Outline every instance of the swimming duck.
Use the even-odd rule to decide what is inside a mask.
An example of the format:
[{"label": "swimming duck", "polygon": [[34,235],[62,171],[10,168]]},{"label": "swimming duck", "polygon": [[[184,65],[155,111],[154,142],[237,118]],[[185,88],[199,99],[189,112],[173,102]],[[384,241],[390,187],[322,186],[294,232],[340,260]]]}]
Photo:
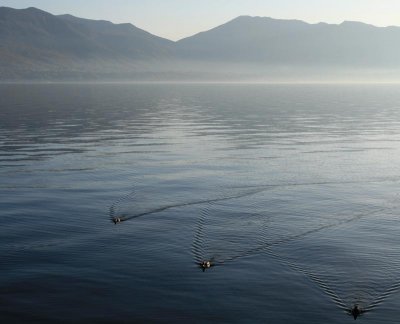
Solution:
[{"label": "swimming duck", "polygon": [[207,269],[211,267],[212,263],[211,265],[211,261],[205,260],[206,261],[202,261],[200,264],[201,269],[202,267],[203,272]]},{"label": "swimming duck", "polygon": [[354,305],[354,307],[350,310],[349,311],[349,312],[354,318],[355,321],[359,315],[360,316],[364,311],[362,309],[358,308],[358,305]]},{"label": "swimming duck", "polygon": [[114,217],[112,220],[114,223],[115,224],[119,223],[123,220],[119,217]]}]

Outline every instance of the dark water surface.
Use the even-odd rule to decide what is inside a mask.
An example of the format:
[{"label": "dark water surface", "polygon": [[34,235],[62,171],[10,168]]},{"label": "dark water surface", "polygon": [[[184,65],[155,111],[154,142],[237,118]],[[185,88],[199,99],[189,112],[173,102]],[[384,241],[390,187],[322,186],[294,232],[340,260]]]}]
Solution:
[{"label": "dark water surface", "polygon": [[[400,87],[394,85],[223,85],[42,84],[38,85],[0,85],[0,318],[2,323],[36,322],[41,323],[113,322],[174,323],[343,323],[355,321],[345,312],[355,304],[368,311],[357,320],[366,323],[398,323],[400,318],[399,184],[400,178]],[[210,259],[215,266],[203,273],[197,263]],[[119,217],[124,221],[114,226],[111,217]]]}]

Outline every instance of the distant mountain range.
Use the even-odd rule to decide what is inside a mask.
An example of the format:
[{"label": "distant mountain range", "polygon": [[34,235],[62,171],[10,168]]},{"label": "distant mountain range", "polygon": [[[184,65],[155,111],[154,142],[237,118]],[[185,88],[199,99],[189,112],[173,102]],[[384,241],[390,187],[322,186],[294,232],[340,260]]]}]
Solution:
[{"label": "distant mountain range", "polygon": [[175,42],[153,35],[130,24],[116,24],[106,21],[99,21],[79,18],[69,15],[61,15],[57,16],[35,8],[17,10],[0,6],[0,80],[41,79],[41,80],[96,79],[169,80],[184,79],[224,79],[268,75],[291,75],[291,71],[313,71],[320,74],[329,71],[384,71],[391,73],[400,69],[400,27],[381,28],[358,22],[347,22],[337,25],[323,23],[311,24],[295,20],[279,20],[270,18],[242,16],[215,28]]}]

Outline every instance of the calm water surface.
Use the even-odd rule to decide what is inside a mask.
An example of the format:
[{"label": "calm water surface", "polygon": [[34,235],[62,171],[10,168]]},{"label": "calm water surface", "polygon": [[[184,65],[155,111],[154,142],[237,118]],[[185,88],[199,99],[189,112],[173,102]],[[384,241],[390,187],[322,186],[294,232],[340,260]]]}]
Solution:
[{"label": "calm water surface", "polygon": [[[42,84],[38,85],[0,85],[0,317],[3,323],[151,322],[158,323],[343,323],[355,321],[345,311],[355,304],[368,311],[357,320],[367,323],[398,323],[400,318],[399,184],[400,176],[400,87],[392,85],[217,85]],[[214,266],[203,273],[197,264],[210,259]],[[124,221],[114,226],[111,217],[119,217]]]}]

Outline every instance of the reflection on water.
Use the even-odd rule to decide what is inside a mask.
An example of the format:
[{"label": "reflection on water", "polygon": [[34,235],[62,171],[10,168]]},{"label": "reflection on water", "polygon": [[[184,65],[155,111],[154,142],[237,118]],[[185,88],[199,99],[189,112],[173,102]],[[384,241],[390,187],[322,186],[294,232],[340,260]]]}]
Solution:
[{"label": "reflection on water", "polygon": [[335,85],[215,85],[43,84],[39,85],[0,85],[0,169],[1,245],[0,312],[7,322],[39,321],[142,322],[217,322],[242,323],[244,318],[250,323],[343,323],[346,313],[369,323],[396,323],[400,266],[398,230],[400,144],[400,96],[397,86]]}]

